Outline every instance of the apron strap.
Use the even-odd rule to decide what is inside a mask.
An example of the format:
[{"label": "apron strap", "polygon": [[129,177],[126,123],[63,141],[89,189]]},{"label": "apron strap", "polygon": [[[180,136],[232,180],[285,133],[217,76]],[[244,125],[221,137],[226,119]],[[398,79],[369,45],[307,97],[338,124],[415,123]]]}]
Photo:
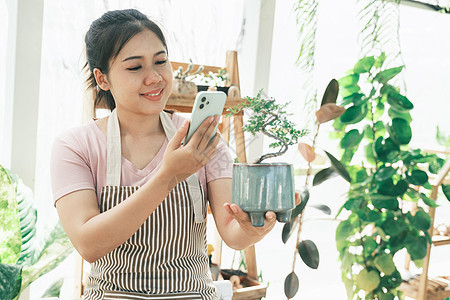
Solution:
[{"label": "apron strap", "polygon": [[116,109],[114,109],[111,114],[108,120],[107,129],[107,169],[106,186],[120,186],[121,172],[121,144],[120,129]]},{"label": "apron strap", "polygon": [[[202,222],[204,220],[203,213],[203,198],[199,180],[196,174],[196,172],[186,179],[188,185],[189,193],[193,202],[194,210],[195,222],[198,223]],[[160,119],[167,137],[170,141],[175,134],[177,130],[171,118],[166,112],[162,111],[160,114]]]}]

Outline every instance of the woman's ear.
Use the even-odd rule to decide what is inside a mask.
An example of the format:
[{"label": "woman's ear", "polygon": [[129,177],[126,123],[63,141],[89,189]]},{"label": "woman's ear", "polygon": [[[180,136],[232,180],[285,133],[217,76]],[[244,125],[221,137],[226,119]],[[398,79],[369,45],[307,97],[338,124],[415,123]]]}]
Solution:
[{"label": "woman's ear", "polygon": [[110,87],[106,74],[103,74],[100,69],[96,68],[94,68],[93,73],[98,86],[103,90],[106,91],[110,89]]}]

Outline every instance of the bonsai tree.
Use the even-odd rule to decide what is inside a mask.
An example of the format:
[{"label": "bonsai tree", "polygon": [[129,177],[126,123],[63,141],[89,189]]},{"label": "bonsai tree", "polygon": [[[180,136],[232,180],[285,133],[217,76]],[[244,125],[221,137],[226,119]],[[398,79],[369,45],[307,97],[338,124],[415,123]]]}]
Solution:
[{"label": "bonsai tree", "polygon": [[289,146],[293,145],[298,143],[298,139],[304,136],[309,132],[305,129],[299,130],[295,129],[295,124],[286,118],[289,115],[285,109],[289,104],[289,102],[284,104],[277,104],[275,99],[264,99],[261,95],[263,90],[260,90],[255,97],[245,97],[246,101],[231,109],[229,109],[230,112],[228,116],[239,113],[244,109],[248,109],[252,111],[252,114],[248,120],[248,124],[244,125],[243,130],[254,135],[259,132],[277,141],[270,144],[269,147],[274,148],[280,148],[277,152],[262,155],[255,163],[260,163],[266,159],[280,156],[287,152]]}]

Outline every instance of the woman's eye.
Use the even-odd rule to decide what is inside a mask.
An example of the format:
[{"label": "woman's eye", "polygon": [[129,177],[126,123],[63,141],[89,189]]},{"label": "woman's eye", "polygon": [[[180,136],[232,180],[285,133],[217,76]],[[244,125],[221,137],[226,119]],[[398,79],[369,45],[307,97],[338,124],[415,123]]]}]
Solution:
[{"label": "woman's eye", "polygon": [[160,61],[156,61],[156,63],[157,65],[161,65],[167,62],[167,60],[158,60]]},{"label": "woman's eye", "polygon": [[135,66],[137,67],[128,68],[126,69],[132,71],[136,71],[140,69],[142,67],[140,66]]}]

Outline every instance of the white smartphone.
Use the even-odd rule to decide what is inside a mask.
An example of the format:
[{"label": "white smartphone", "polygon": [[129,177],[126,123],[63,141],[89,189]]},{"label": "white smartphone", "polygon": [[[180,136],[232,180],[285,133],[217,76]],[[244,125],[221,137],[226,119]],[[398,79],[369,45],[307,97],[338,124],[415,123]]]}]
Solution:
[{"label": "white smartphone", "polygon": [[[224,92],[208,91],[202,91],[197,94],[195,100],[191,116],[191,120],[189,129],[185,141],[186,145],[194,133],[203,122],[207,118],[211,116],[218,115],[222,115],[224,106],[226,101],[226,95]],[[218,124],[217,124],[211,137],[212,139],[215,135],[217,130]]]}]

